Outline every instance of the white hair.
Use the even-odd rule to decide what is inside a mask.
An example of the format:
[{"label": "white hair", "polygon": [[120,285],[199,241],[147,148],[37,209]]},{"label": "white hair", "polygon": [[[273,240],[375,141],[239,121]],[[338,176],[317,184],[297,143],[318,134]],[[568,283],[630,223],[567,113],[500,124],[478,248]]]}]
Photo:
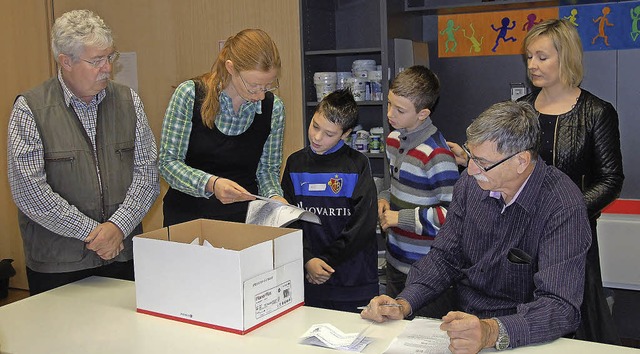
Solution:
[{"label": "white hair", "polygon": [[64,54],[70,56],[75,60],[78,60],[80,54],[86,46],[93,46],[99,48],[107,48],[113,46],[113,39],[111,30],[100,17],[88,10],[72,10],[61,15],[55,22],[52,28],[51,42],[53,54],[57,62],[59,54]]}]

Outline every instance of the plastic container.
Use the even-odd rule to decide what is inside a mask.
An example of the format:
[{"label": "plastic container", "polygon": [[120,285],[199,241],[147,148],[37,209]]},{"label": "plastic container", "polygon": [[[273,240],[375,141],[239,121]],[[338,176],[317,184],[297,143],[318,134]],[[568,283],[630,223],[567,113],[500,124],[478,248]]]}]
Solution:
[{"label": "plastic container", "polygon": [[353,77],[353,76],[352,72],[337,72],[337,75],[336,90],[345,89],[351,88],[350,87],[348,81],[349,78]]},{"label": "plastic container", "polygon": [[336,90],[337,76],[337,72],[315,72],[314,75],[314,83],[316,90],[317,98],[318,103],[327,95]]},{"label": "plastic container", "polygon": [[363,152],[367,152],[369,147],[369,134],[370,133],[365,130],[360,130],[356,132],[355,144],[354,147],[357,151]]},{"label": "plastic container", "polygon": [[354,60],[352,63],[352,72],[359,71],[371,71],[376,70],[376,64],[375,60],[367,59],[363,60]]},{"label": "plastic container", "polygon": [[350,84],[352,93],[354,97],[355,101],[366,101],[367,85],[368,82],[366,78],[359,78],[355,77],[349,79]]},{"label": "plastic container", "polygon": [[376,101],[383,101],[382,84],[382,71],[376,71],[368,71],[368,79],[370,83],[371,93],[371,100]]},{"label": "plastic container", "polygon": [[380,153],[381,151],[381,139],[380,135],[370,135],[369,144],[369,152],[372,153]]},{"label": "plastic container", "polygon": [[[371,140],[375,136],[379,137],[380,141],[379,147],[378,151],[371,151],[372,152],[376,152],[383,153],[385,149],[384,140],[385,136],[384,135],[384,131],[383,127],[374,127],[370,129],[370,136]],[[370,150],[371,150],[371,146],[370,145]]]}]

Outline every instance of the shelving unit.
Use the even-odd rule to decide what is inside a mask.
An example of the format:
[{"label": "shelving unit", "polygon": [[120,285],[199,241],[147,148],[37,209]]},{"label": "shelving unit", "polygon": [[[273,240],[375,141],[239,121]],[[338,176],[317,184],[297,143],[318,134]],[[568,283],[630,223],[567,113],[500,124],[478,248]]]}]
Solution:
[{"label": "shelving unit", "polygon": [[[306,133],[311,119],[318,103],[313,78],[314,72],[325,71],[350,71],[354,60],[373,59],[382,67],[383,77],[388,76],[387,34],[386,29],[387,17],[385,0],[372,1],[368,0],[300,0],[301,36],[303,52],[302,61],[302,70],[303,86],[302,93],[304,105],[304,125],[303,133],[307,144]],[[386,136],[389,130],[386,114],[387,109],[386,98],[388,90],[388,80],[382,80],[383,101],[359,101],[359,124],[367,131],[374,127],[383,127]],[[365,153],[370,159],[373,176],[389,180],[385,153]]]}]

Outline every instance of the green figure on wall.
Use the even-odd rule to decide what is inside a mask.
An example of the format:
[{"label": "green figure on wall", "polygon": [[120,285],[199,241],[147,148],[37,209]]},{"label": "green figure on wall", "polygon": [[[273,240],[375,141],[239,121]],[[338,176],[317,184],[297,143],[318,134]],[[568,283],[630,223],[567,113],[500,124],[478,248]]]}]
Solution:
[{"label": "green figure on wall", "polygon": [[477,54],[481,51],[481,47],[483,40],[484,37],[481,37],[479,41],[478,40],[475,36],[475,30],[472,23],[468,26],[471,28],[472,32],[470,36],[467,36],[464,28],[462,29],[463,35],[466,38],[471,42],[471,45],[469,49],[469,53],[471,53],[473,49]]},{"label": "green figure on wall", "polygon": [[[454,32],[458,30],[460,26],[455,27],[454,25],[454,21],[450,18],[447,22],[447,27],[441,31],[440,32],[441,35],[446,35],[447,39],[445,43],[445,53],[450,51],[454,53],[458,43],[455,37]],[[449,43],[453,43],[453,47],[449,50]]]},{"label": "green figure on wall", "polygon": [[578,10],[574,8],[570,11],[570,15],[563,18],[569,20],[570,23],[577,27],[579,26],[577,22],[577,18]]},{"label": "green figure on wall", "polygon": [[611,10],[608,6],[602,9],[602,15],[595,19],[593,19],[593,23],[598,23],[598,35],[592,39],[592,46],[598,38],[603,38],[605,46],[609,46],[608,37],[605,33],[605,27],[615,26],[609,22],[607,16]]},{"label": "green figure on wall", "polygon": [[631,38],[633,39],[634,43],[640,34],[640,30],[638,25],[638,21],[640,18],[640,5],[639,5],[630,10],[630,15],[633,21],[632,22],[632,31],[630,32]]}]

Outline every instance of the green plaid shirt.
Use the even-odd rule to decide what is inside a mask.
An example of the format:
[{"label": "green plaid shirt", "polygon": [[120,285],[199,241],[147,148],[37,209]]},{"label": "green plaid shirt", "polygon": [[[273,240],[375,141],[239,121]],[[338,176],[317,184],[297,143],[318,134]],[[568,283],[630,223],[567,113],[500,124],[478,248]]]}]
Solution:
[{"label": "green plaid shirt", "polygon": [[[192,125],[192,118],[195,93],[195,85],[193,81],[189,80],[180,84],[176,89],[168,105],[163,122],[159,156],[159,170],[161,175],[171,187],[192,196],[209,198],[213,194],[205,191],[206,184],[212,175],[203,171],[188,166],[185,161]],[[282,191],[279,181],[282,158],[282,148],[285,120],[284,106],[282,101],[279,97],[274,95],[274,99],[271,123],[271,131],[265,143],[256,174],[260,195],[265,197],[282,196]],[[261,102],[244,102],[236,115],[234,111],[231,98],[223,91],[220,96],[220,111],[217,116],[215,122],[216,127],[225,135],[236,136],[244,132],[251,126],[255,114],[260,114],[262,109]]]}]

